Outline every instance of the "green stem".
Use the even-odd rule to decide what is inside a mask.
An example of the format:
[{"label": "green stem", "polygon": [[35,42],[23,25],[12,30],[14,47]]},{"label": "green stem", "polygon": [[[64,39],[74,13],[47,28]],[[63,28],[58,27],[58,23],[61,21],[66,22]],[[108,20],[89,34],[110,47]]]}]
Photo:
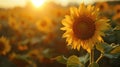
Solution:
[{"label": "green stem", "polygon": [[91,49],[90,56],[90,64],[94,62],[94,49],[95,48]]},{"label": "green stem", "polygon": [[97,64],[99,61],[103,56],[103,55],[102,53],[96,61]]}]

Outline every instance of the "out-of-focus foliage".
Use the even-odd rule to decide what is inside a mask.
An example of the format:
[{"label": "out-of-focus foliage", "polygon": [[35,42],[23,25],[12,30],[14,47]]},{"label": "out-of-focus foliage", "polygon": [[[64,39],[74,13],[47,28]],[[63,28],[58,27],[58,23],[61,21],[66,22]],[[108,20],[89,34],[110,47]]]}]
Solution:
[{"label": "out-of-focus foliage", "polygon": [[[35,8],[30,4],[26,5],[26,7],[17,7],[9,9],[0,9],[0,67],[40,67],[53,66],[53,67],[57,65],[57,66],[61,66],[56,64],[59,64],[55,62],[51,58],[61,54],[67,54],[67,49],[65,43],[63,39],[61,39],[61,33],[62,33],[59,29],[61,25],[60,23],[62,18],[64,18],[64,15],[68,13],[69,13],[67,7],[63,7],[54,3],[51,2],[49,3],[44,4],[43,8]],[[8,66],[5,65],[8,64]]]}]

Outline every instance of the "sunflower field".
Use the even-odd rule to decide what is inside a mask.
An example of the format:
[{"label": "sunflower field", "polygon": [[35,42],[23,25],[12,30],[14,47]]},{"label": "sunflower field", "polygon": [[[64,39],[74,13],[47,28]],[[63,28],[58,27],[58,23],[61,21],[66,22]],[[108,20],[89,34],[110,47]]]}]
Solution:
[{"label": "sunflower field", "polygon": [[17,6],[13,8],[6,9],[4,8],[0,8],[0,67],[120,67],[120,1],[114,0],[112,1],[97,2],[88,5],[83,2],[78,4],[74,3],[71,3],[66,6],[63,6],[59,4],[57,4],[53,2],[48,2],[42,5],[42,7],[35,8],[29,1],[25,7],[21,7]]}]

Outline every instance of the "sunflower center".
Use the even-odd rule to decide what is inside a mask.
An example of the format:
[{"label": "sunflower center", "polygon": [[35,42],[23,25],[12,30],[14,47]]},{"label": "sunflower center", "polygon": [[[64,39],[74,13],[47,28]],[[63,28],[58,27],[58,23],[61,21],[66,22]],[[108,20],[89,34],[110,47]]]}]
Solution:
[{"label": "sunflower center", "polygon": [[100,9],[103,10],[104,8],[104,6],[102,5],[100,5]]},{"label": "sunflower center", "polygon": [[119,10],[118,8],[117,13],[120,13],[120,9]]},{"label": "sunflower center", "polygon": [[94,35],[95,29],[94,19],[93,21],[90,17],[82,16],[78,18],[77,18],[74,23],[73,25],[73,29],[74,35],[78,38],[82,40],[86,40],[90,38]]},{"label": "sunflower center", "polygon": [[0,41],[0,51],[3,51],[5,47],[4,43]]}]

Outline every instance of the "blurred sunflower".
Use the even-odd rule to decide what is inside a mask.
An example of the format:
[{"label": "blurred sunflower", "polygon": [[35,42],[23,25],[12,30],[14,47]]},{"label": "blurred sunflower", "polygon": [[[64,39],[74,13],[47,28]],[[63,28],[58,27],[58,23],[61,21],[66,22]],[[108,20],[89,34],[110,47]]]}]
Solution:
[{"label": "blurred sunflower", "polygon": [[116,5],[114,9],[116,14],[120,14],[120,5]]},{"label": "blurred sunflower", "polygon": [[114,15],[112,19],[120,22],[120,14],[115,14],[117,15]]},{"label": "blurred sunflower", "polygon": [[28,46],[26,45],[18,44],[17,46],[18,50],[23,51],[28,50]]},{"label": "blurred sunflower", "polygon": [[117,21],[115,23],[117,26],[116,25],[115,29],[120,30],[120,13],[115,15],[114,15],[112,19],[112,20]]},{"label": "blurred sunflower", "polygon": [[63,35],[63,38],[66,38],[66,40],[68,43],[68,45],[72,46],[73,49],[81,50],[80,49],[81,46],[89,52],[90,52],[90,51],[94,46],[95,44],[99,42],[103,42],[103,40],[101,36],[104,36],[105,35],[103,31],[105,31],[109,28],[108,19],[100,19],[99,14],[99,9],[93,8],[95,7],[90,5],[86,7],[84,6],[86,5],[82,4],[78,7],[80,8],[72,7],[70,10],[70,15],[65,16],[65,19],[63,19],[62,24],[65,26],[61,28],[61,30],[65,30],[66,31]]},{"label": "blurred sunflower", "polygon": [[20,25],[21,29],[26,30],[28,27],[29,29],[29,24],[26,22],[24,21],[26,20],[19,20],[19,27]]},{"label": "blurred sunflower", "polygon": [[109,7],[108,3],[104,2],[98,2],[97,4],[96,2],[96,7],[100,9],[100,11],[105,12],[103,11],[108,11]]},{"label": "blurred sunflower", "polygon": [[0,55],[6,55],[6,53],[8,53],[10,51],[11,47],[9,43],[9,39],[8,41],[5,37],[1,37],[0,40]]},{"label": "blurred sunflower", "polygon": [[45,45],[49,45],[49,43],[51,43],[56,37],[55,33],[48,33],[50,34],[46,35],[43,41]]},{"label": "blurred sunflower", "polygon": [[29,38],[34,37],[35,33],[35,30],[30,29],[32,30],[27,29],[25,33],[24,31],[25,36]]},{"label": "blurred sunflower", "polygon": [[31,58],[35,60],[39,60],[41,62],[44,57],[43,56],[41,53],[42,49],[39,50],[35,49],[33,50],[31,50],[27,55]]},{"label": "blurred sunflower", "polygon": [[43,19],[37,22],[36,21],[36,25],[37,29],[43,33],[47,33],[46,34],[53,32],[55,30],[55,26],[53,21],[49,18],[43,18]]},{"label": "blurred sunflower", "polygon": [[0,32],[2,29],[2,24],[0,24]]},{"label": "blurred sunflower", "polygon": [[0,10],[0,11],[0,20],[7,20],[7,15],[8,17],[7,12],[8,11]]},{"label": "blurred sunflower", "polygon": [[8,19],[8,23],[11,28],[15,30],[18,30],[19,29],[19,25],[17,23],[16,19],[12,17],[9,17]]},{"label": "blurred sunflower", "polygon": [[13,53],[9,56],[9,60],[14,63],[17,67],[31,67],[29,66],[33,67],[37,67],[36,66],[32,61],[27,58],[27,56],[18,55],[14,53]]}]

